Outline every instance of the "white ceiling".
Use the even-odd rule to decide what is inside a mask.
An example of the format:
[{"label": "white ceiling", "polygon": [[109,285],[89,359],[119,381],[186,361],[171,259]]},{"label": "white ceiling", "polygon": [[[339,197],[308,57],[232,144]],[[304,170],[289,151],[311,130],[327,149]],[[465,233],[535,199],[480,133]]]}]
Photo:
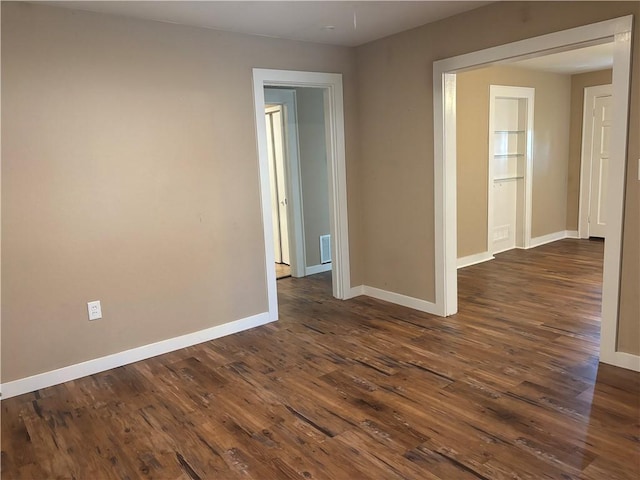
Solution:
[{"label": "white ceiling", "polygon": [[[403,31],[486,5],[491,1],[405,1],[401,0],[383,1],[340,1],[336,0],[314,1],[165,1],[144,0],[140,1],[56,1],[34,2],[69,8],[201,27],[241,33],[335,45],[356,46]],[[577,73],[597,70],[611,67],[613,62],[613,43],[607,43],[585,48],[514,62],[514,66],[557,73]]]},{"label": "white ceiling", "polygon": [[356,46],[403,31],[486,5],[489,1],[396,1],[46,1],[49,5],[202,27],[241,33],[335,45]]},{"label": "white ceiling", "polygon": [[612,68],[613,64],[613,42],[558,53],[530,59],[515,62],[511,65],[518,67],[563,74],[573,74]]}]

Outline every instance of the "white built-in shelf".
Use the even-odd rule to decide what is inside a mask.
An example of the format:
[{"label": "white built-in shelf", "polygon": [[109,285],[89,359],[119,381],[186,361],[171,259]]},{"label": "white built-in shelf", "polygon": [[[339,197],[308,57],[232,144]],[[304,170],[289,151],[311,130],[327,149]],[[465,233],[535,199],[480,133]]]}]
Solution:
[{"label": "white built-in shelf", "polygon": [[525,155],[522,153],[507,153],[505,154],[495,154],[494,157],[521,157]]},{"label": "white built-in shelf", "polygon": [[493,133],[500,134],[512,134],[525,133],[525,130],[495,130],[495,132]]}]

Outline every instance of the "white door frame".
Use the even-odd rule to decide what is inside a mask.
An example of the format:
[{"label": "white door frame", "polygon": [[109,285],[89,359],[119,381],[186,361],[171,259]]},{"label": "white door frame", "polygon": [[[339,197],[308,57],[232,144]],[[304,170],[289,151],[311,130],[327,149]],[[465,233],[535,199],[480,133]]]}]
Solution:
[{"label": "white door frame", "polygon": [[622,234],[627,153],[627,135],[630,94],[631,39],[633,15],[618,18],[515,42],[434,62],[433,67],[434,149],[435,250],[436,276],[436,308],[443,317],[457,313],[457,286],[456,259],[457,255],[456,206],[456,72],[485,66],[608,42],[614,43],[613,80],[613,120],[615,125],[611,139],[611,159],[608,188],[608,230],[604,256],[600,358],[602,362],[640,371],[640,356],[617,351],[617,333],[620,287]]},{"label": "white door frame", "polygon": [[274,89],[265,92],[265,103],[283,105],[285,130],[284,131],[286,145],[285,166],[287,181],[286,189],[290,207],[288,211],[289,240],[291,268],[291,274],[295,277],[305,277],[305,249],[302,190],[300,172],[298,134],[296,98],[296,90]]},{"label": "white door frame", "polygon": [[[531,87],[525,87],[490,85],[489,108],[489,147],[488,180],[487,251],[488,255],[493,256],[494,204],[494,196],[493,192],[494,186],[494,147],[495,129],[494,125],[495,103],[495,98],[514,98],[527,100],[527,125],[525,134],[526,140],[526,148],[524,166],[524,201],[522,215],[524,225],[523,230],[522,248],[529,248],[531,244],[532,167],[533,155],[533,135],[534,117],[535,89]],[[516,238],[516,247],[518,247],[518,242]]]},{"label": "white door frame", "polygon": [[338,74],[253,68],[253,85],[262,210],[265,251],[265,262],[269,315],[271,320],[278,319],[276,280],[275,276],[270,203],[270,186],[269,182],[266,135],[264,87],[277,86],[322,88],[324,92],[325,114],[328,127],[326,131],[328,143],[327,153],[331,246],[333,254],[332,263],[332,276],[333,296],[339,299],[346,298],[351,289],[350,284],[349,242],[348,231],[344,124],[342,75]]},{"label": "white door frame", "polygon": [[579,238],[589,238],[589,220],[592,160],[591,143],[593,136],[593,100],[598,96],[612,95],[612,84],[593,86],[584,88],[581,150],[580,198],[579,199]]}]

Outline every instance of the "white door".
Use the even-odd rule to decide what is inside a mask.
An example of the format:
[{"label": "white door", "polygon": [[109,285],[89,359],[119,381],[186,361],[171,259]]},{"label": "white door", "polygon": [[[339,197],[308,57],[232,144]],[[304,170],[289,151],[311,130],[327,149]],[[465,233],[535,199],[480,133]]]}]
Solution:
[{"label": "white door", "polygon": [[284,146],[283,123],[282,106],[274,106],[266,108],[267,140],[271,188],[272,196],[271,200],[275,259],[276,263],[290,264],[290,257],[288,223],[288,204],[286,182],[286,176],[284,156]]},{"label": "white door", "polygon": [[590,144],[591,172],[591,180],[589,200],[589,236],[605,238],[607,221],[606,214],[608,174],[609,166],[609,149],[611,125],[612,96],[609,87],[608,92],[603,92],[593,95],[591,100],[592,112],[592,136]]},{"label": "white door", "polygon": [[272,111],[271,107],[267,107],[265,116],[267,133],[266,137],[267,141],[267,147],[271,200],[271,212],[274,253],[276,263],[282,263],[282,254],[280,238],[281,237],[280,228],[277,185],[275,169],[275,159],[273,149],[273,140]]}]

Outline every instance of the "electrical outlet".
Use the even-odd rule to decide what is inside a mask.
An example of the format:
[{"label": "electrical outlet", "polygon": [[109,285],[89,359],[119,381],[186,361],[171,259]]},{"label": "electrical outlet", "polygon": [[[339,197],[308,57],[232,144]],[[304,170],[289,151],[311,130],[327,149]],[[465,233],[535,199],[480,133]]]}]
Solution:
[{"label": "electrical outlet", "polygon": [[88,308],[88,312],[89,320],[95,320],[100,319],[102,318],[102,314],[100,301],[92,301],[87,304]]}]

